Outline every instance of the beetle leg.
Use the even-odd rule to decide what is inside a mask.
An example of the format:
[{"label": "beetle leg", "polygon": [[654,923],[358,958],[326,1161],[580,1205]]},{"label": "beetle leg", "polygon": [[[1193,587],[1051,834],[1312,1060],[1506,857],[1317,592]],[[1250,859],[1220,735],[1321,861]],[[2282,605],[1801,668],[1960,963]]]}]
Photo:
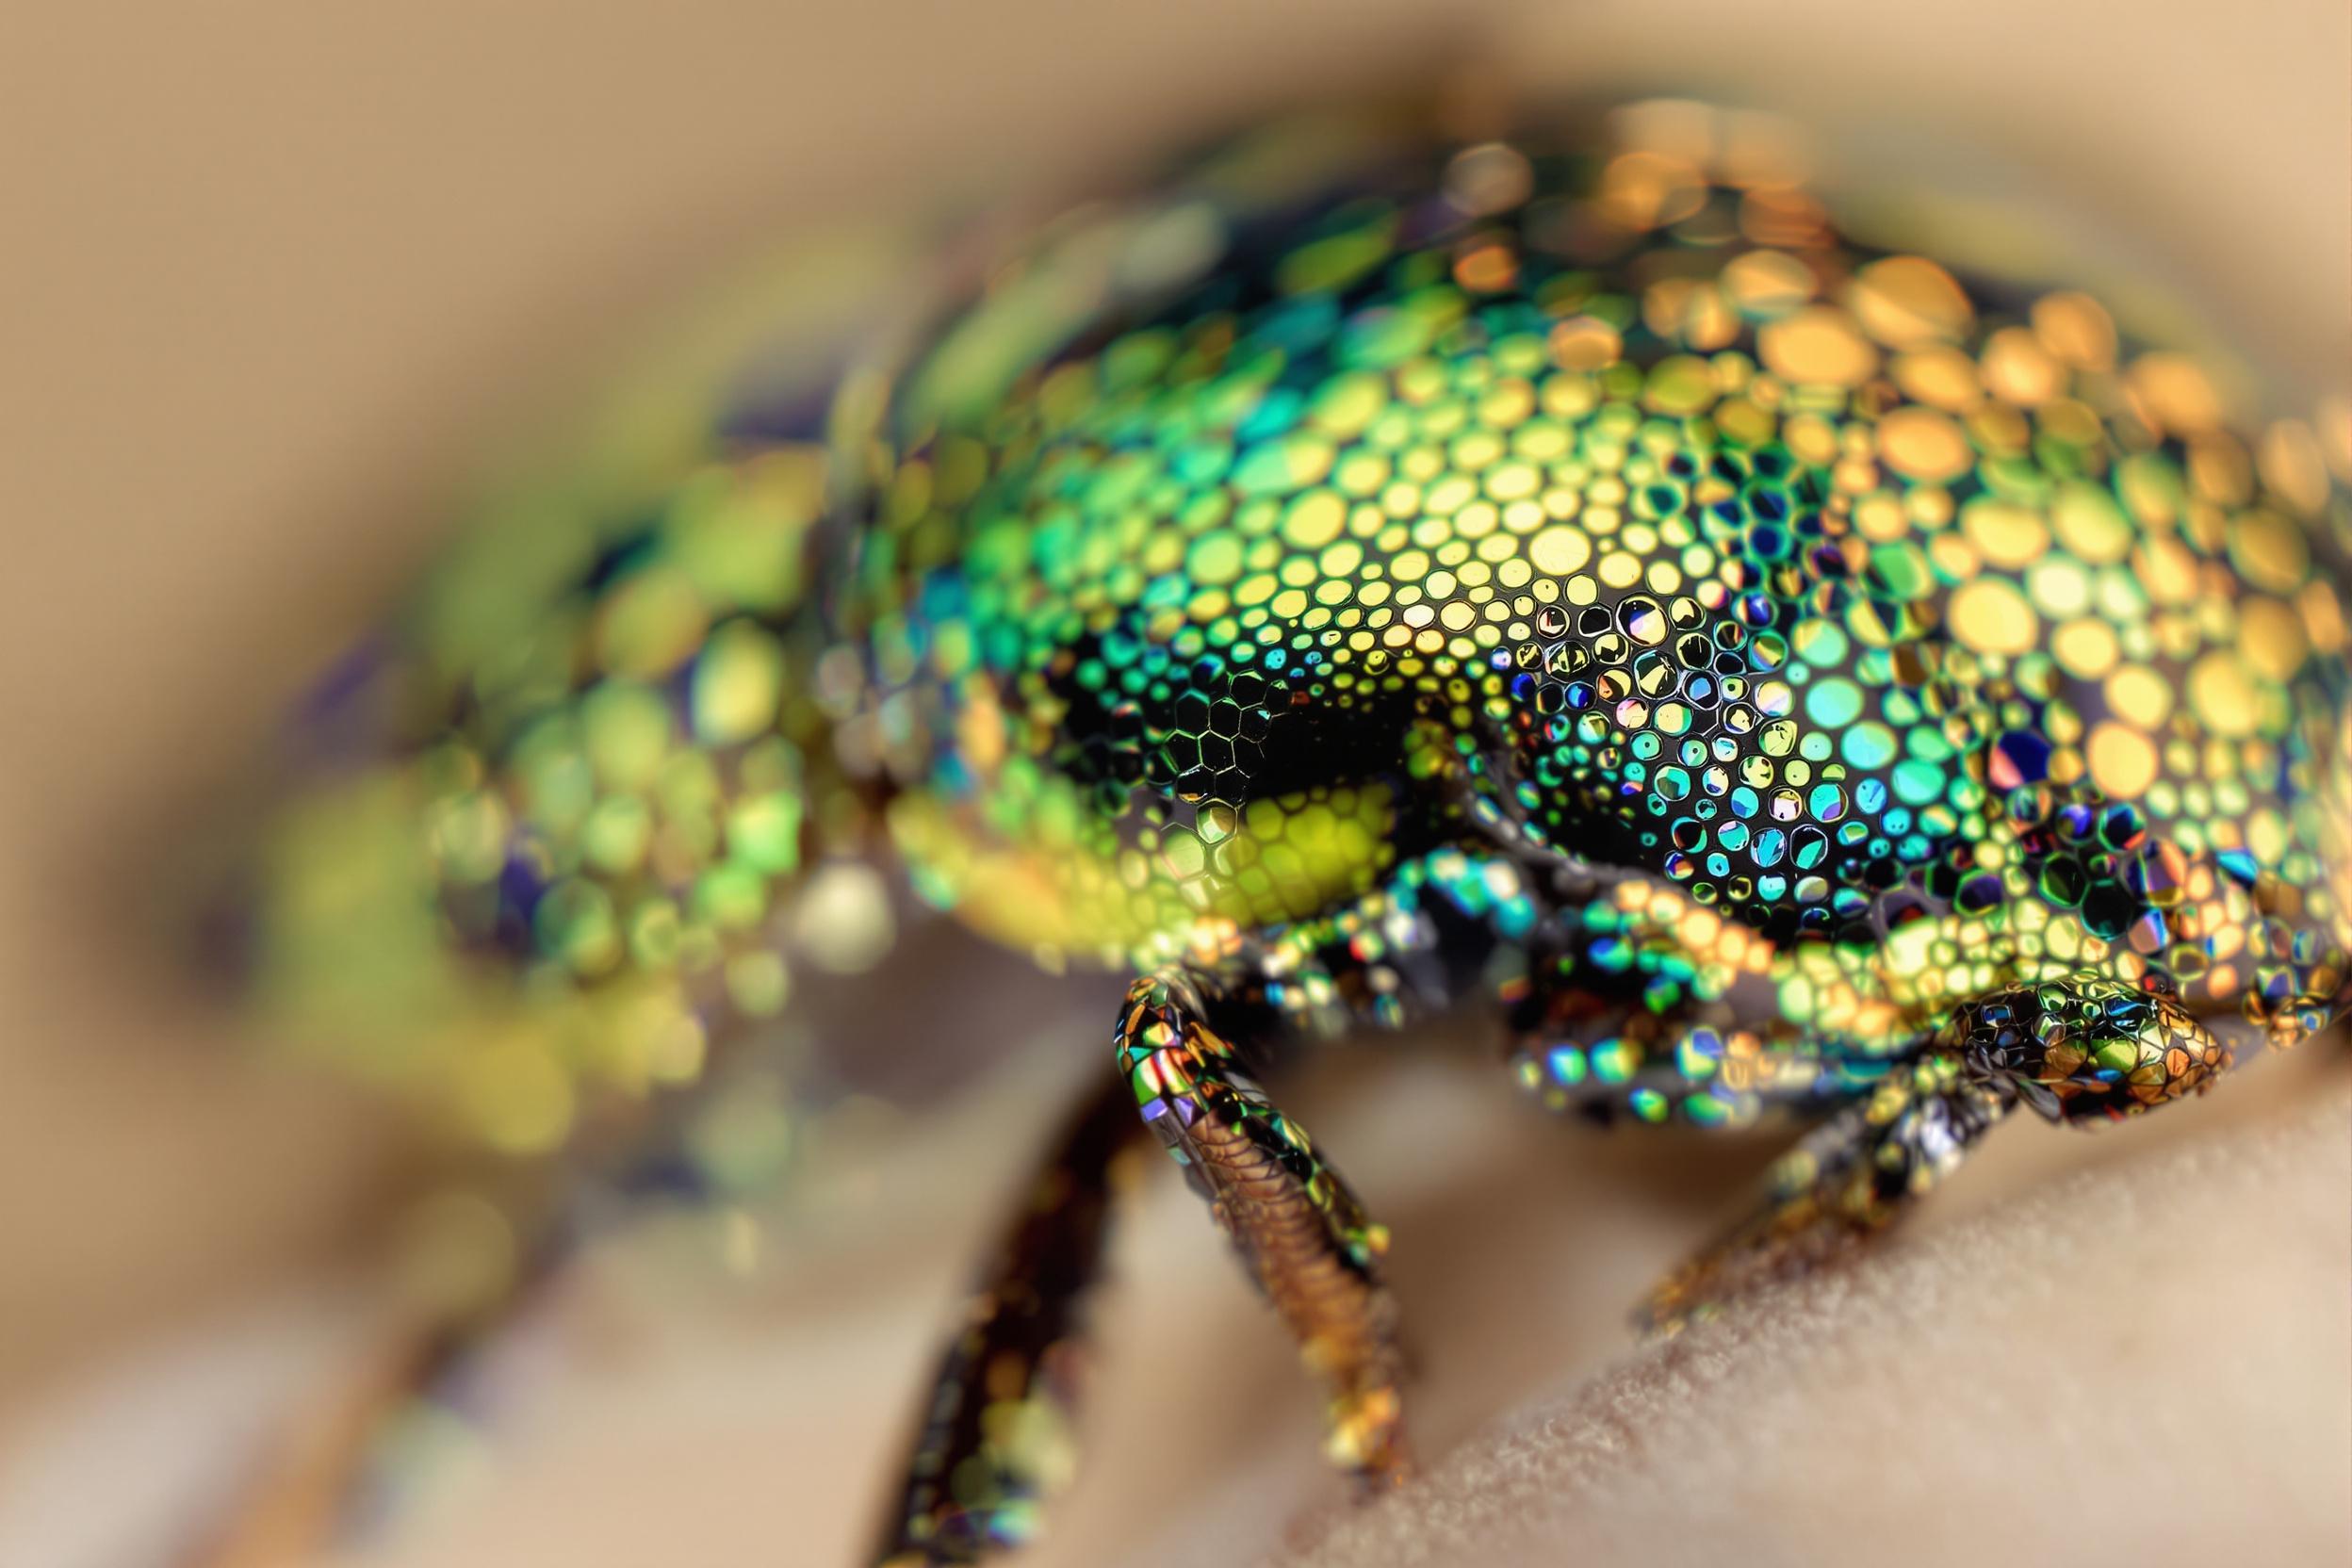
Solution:
[{"label": "beetle leg", "polygon": [[1641,1315],[1648,1326],[1670,1331],[1752,1282],[1796,1273],[1887,1226],[1953,1170],[1978,1138],[2021,1103],[2054,1122],[2079,1124],[2130,1116],[2209,1088],[2231,1065],[2230,1049],[2176,1000],[2088,973],[2008,986],[1958,1006],[1937,1032],[1871,1090],[1811,1133],[1771,1168],[1766,1200],[1758,1211],[1653,1291]]},{"label": "beetle leg", "polygon": [[1920,1197],[1952,1173],[1973,1144],[2015,1107],[2015,1095],[1977,1075],[1951,1054],[1926,1054],[1896,1070],[1873,1090],[1813,1130],[1768,1171],[1763,1200],[1754,1212],[1653,1289],[1638,1315],[1645,1328],[1672,1334],[1733,1295],[1763,1282],[1792,1277],[1849,1250],[1907,1213]]},{"label": "beetle leg", "polygon": [[1137,979],[1122,1004],[1116,1037],[1118,1057],[1144,1118],[1226,1231],[1257,1284],[1298,1342],[1305,1361],[1331,1388],[1326,1449],[1332,1462],[1368,1486],[1394,1483],[1407,1469],[1399,1395],[1401,1368],[1395,1306],[1377,1266],[1388,1242],[1385,1230],[1369,1219],[1344,1180],[1317,1155],[1306,1135],[1239,1068],[1232,1047],[1207,1021],[1195,980],[1181,972]]},{"label": "beetle leg", "polygon": [[964,1326],[942,1361],[878,1560],[887,1568],[977,1561],[988,1550],[1020,1543],[1032,1533],[1039,1500],[1066,1481],[1070,1466],[1070,1417],[1077,1391],[1085,1296],[1099,1275],[1121,1154],[1138,1142],[1135,1112],[1121,1086],[1111,1083],[1086,1097],[1034,1175],[1021,1208],[964,1309]]},{"label": "beetle leg", "polygon": [[1659,1019],[1633,1007],[1598,1010],[1592,1019],[1523,1032],[1514,1040],[1509,1065],[1518,1083],[1550,1111],[1579,1113],[1605,1122],[1625,1115],[1650,1123],[1674,1123],[1708,1129],[1748,1127],[1771,1111],[1818,1115],[1851,1095],[1858,1075],[1876,1076],[1890,1066],[1884,1053],[1844,1051],[1788,1031],[1746,1027],[1732,1020],[1691,1022]]},{"label": "beetle leg", "polygon": [[[1210,974],[1179,970],[1137,979],[1123,1001],[1114,1039],[1122,1079],[1091,1106],[1041,1173],[1037,1205],[1024,1217],[974,1302],[972,1324],[944,1364],[881,1561],[888,1567],[971,1560],[1029,1530],[1037,1498],[1059,1470],[1001,1434],[1057,1429],[1064,1383],[1052,1348],[1069,1343],[1078,1296],[1094,1272],[1105,1217],[1101,1197],[1117,1146],[1138,1130],[1137,1113],[1182,1166],[1331,1394],[1327,1447],[1334,1462],[1370,1486],[1399,1480],[1409,1463],[1401,1424],[1396,1312],[1377,1267],[1388,1238],[1293,1122],[1243,1070],[1227,1037],[1209,1022],[1206,995],[1228,1028],[1246,1018],[1251,1043],[1331,1034],[1361,1024],[1391,1027],[1438,1010],[1535,914],[1519,874],[1504,860],[1450,848],[1410,860],[1358,905],[1240,945]],[[1008,1399],[1038,1419],[993,1414]]]}]

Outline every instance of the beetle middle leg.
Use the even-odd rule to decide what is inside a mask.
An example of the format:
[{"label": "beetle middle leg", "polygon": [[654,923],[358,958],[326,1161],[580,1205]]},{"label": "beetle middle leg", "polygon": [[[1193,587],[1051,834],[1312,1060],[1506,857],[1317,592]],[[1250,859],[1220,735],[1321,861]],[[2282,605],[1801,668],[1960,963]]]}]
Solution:
[{"label": "beetle middle leg", "polygon": [[880,1560],[890,1566],[972,1561],[1025,1531],[1037,1499],[1055,1480],[1005,1430],[1041,1396],[1058,1411],[1069,1391],[1055,1371],[1099,1264],[1110,1169],[1119,1149],[1148,1126],[1181,1163],[1331,1393],[1326,1450],[1340,1467],[1372,1489],[1400,1480],[1409,1464],[1401,1411],[1397,1314],[1379,1268],[1388,1237],[1305,1135],[1245,1070],[1240,1051],[1362,1025],[1392,1026],[1436,1012],[1535,919],[1519,870],[1508,862],[1457,848],[1408,859],[1373,892],[1327,916],[1240,939],[1213,962],[1158,972],[1135,981],[1120,1006],[1114,1038],[1120,1076],[1085,1108],[1039,1171],[1034,1195],[969,1309],[967,1325],[943,1364]]},{"label": "beetle middle leg", "polygon": [[1462,992],[1492,992],[1493,961],[1511,956],[1541,917],[1527,873],[1511,860],[1477,850],[1446,846],[1408,859],[1369,894],[1331,913],[1249,939],[1213,963],[1161,972],[1135,981],[1122,1004],[1114,1044],[1141,1113],[1236,1244],[1245,1265],[1331,1391],[1326,1453],[1341,1468],[1371,1487],[1396,1481],[1410,1463],[1403,1427],[1396,1310],[1380,1270],[1388,1237],[1296,1121],[1274,1103],[1245,1070],[1239,1050],[1366,1026],[1391,1028],[1443,1013]]},{"label": "beetle middle leg", "polygon": [[1305,1133],[1240,1068],[1233,1045],[1210,1025],[1195,976],[1174,972],[1138,978],[1123,1000],[1116,1037],[1119,1065],[1132,1085],[1142,1116],[1215,1213],[1260,1288],[1299,1344],[1303,1358],[1332,1390],[1325,1450],[1333,1462],[1366,1485],[1400,1479],[1409,1462],[1403,1434],[1396,1309],[1378,1268],[1388,1234],[1369,1218],[1347,1183],[1318,1156]]}]

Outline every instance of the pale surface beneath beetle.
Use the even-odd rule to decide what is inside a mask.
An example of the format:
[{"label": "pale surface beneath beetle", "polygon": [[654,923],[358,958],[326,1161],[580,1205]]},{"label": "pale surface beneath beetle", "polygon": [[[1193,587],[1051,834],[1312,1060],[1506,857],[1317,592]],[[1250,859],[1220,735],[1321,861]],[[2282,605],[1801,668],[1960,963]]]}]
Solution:
[{"label": "pale surface beneath beetle", "polygon": [[[1448,1458],[1410,1499],[1338,1522],[1309,1549],[1282,1560],[1295,1568],[1639,1561],[1653,1565],[2130,1561],[2148,1564],[2352,1561],[2352,1343],[2344,1281],[2352,1264],[2352,1144],[2341,1086],[2311,1111],[2066,1178],[2033,1197],[2000,1204],[1868,1267],[1815,1281],[1586,1382],[1543,1393]],[[2147,1245],[2149,1235],[2178,1242],[2171,1257]]]},{"label": "pale surface beneath beetle", "polygon": [[[1575,1561],[1839,1565],[1904,1561],[2336,1561],[2352,1549],[2352,1087],[2342,1054],[2311,1052],[2261,1068],[2220,1094],[2104,1136],[2013,1126],[1888,1250],[1855,1268],[1754,1301],[1669,1348],[1638,1348],[1622,1314],[1648,1275],[1695,1241],[1767,1143],[1567,1127],[1505,1097],[1494,1072],[1458,1059],[1351,1057],[1364,1082],[1313,1075],[1301,1110],[1397,1229],[1395,1272],[1420,1365],[1411,1397],[1429,1478],[1374,1511],[1351,1514],[1315,1454],[1315,1396],[1173,1172],[1151,1162],[1112,1260],[1080,1480],[1023,1568],[1207,1568],[1270,1560],[1287,1568]],[[690,1554],[695,1568],[856,1564],[980,1222],[1013,1186],[1022,1145],[1096,1029],[1072,1017],[1031,1060],[940,1119],[838,1132],[797,1193],[762,1211],[757,1247],[708,1217],[643,1227],[604,1246],[491,1368],[493,1448],[449,1450],[428,1509],[338,1568],[632,1568]],[[75,1568],[157,1560],[172,1497],[184,1504],[356,1347],[330,1297],[251,1314],[44,1415],[0,1465],[0,1562]]]},{"label": "pale surface beneath beetle", "polygon": [[[1327,1539],[1301,1568],[1558,1561],[1802,1564],[2084,1560],[2171,1562],[2341,1560],[2352,1545],[2352,1095],[2342,1058],[2313,1054],[2264,1066],[2219,1095],[2104,1136],[2016,1124],[1882,1257],[1754,1303],[1669,1348],[1638,1349],[1622,1315],[1647,1276],[1705,1233],[1724,1189],[1767,1146],[1563,1127],[1503,1098],[1493,1074],[1459,1063],[1368,1064],[1370,1084],[1312,1083],[1302,1103],[1326,1149],[1359,1152],[1360,1186],[1396,1228],[1395,1272],[1419,1364],[1413,1408],[1431,1478],[1375,1511],[1349,1518],[1315,1456],[1315,1400],[1285,1344],[1171,1172],[1152,1168],[1103,1302],[1086,1472],[1029,1568],[1208,1568]],[[719,1278],[707,1233],[621,1247],[555,1314],[540,1350],[567,1360],[514,1411],[500,1468],[434,1523],[351,1568],[488,1568],[557,1552],[569,1568],[627,1568],[691,1546],[698,1567],[850,1563],[871,1527],[968,1240],[951,1226],[1012,1180],[991,1130],[1036,1118],[1009,1086],[822,1179],[772,1220],[773,1250],[738,1281]],[[860,1217],[928,1207],[912,1252],[875,1246]]]}]

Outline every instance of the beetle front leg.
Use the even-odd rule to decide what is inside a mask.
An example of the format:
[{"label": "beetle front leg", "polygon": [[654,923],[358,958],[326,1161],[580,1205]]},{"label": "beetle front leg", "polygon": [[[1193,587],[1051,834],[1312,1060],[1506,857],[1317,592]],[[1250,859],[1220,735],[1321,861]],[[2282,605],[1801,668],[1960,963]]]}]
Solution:
[{"label": "beetle front leg", "polygon": [[1929,1054],[1897,1070],[1870,1094],[1815,1128],[1767,1171],[1764,1199],[1756,1210],[1653,1289],[1637,1315],[1644,1329],[1672,1334],[1730,1298],[1761,1283],[1796,1277],[1850,1250],[1893,1223],[1956,1168],[1971,1146],[2013,1109],[2016,1098],[1984,1083],[1952,1058]]},{"label": "beetle front leg", "polygon": [[2054,1122],[2082,1125],[2134,1116],[2208,1089],[2232,1065],[2230,1048],[2178,1002],[2088,972],[2058,978],[2014,984],[1962,1004],[1886,1082],[1815,1130],[1771,1168],[1766,1200],[1755,1214],[1653,1291],[1641,1315],[1647,1326],[1670,1331],[1748,1284],[1798,1273],[1888,1226],[1952,1171],[1977,1139],[2021,1103]]},{"label": "beetle front leg", "polygon": [[1144,1119],[1212,1208],[1259,1287],[1297,1339],[1304,1360],[1331,1388],[1325,1450],[1333,1462],[1363,1483],[1379,1487],[1402,1479],[1409,1462],[1403,1433],[1396,1309],[1379,1270],[1387,1232],[1369,1219],[1346,1182],[1317,1155],[1306,1135],[1238,1067],[1232,1045],[1209,1025],[1196,979],[1180,972],[1139,978],[1122,1003],[1114,1044]]}]

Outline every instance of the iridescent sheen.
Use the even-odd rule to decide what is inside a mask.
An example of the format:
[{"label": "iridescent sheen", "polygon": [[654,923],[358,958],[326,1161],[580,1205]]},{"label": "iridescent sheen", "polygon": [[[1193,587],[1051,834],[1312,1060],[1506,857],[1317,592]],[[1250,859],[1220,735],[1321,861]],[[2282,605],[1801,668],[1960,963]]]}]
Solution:
[{"label": "iridescent sheen", "polygon": [[[421,600],[389,666],[404,758],[336,795],[335,836],[292,856],[269,910],[276,972],[294,997],[351,999],[353,957],[401,997],[400,1028],[433,1029],[459,1105],[509,1148],[551,1146],[589,1095],[689,1079],[730,1021],[784,1004],[783,951],[808,874],[886,836],[921,896],[1052,964],[1088,959],[1141,972],[1117,1024],[1120,1087],[1202,1192],[1331,1391],[1333,1458],[1373,1482],[1405,1465],[1383,1231],[1241,1065],[1255,1048],[1476,1005],[1504,1022],[1518,1079],[1547,1106],[1716,1127],[1789,1107],[1827,1118],[1776,1171],[1757,1214],[1652,1298],[1662,1325],[1885,1224],[2017,1104],[2065,1122],[2130,1115],[2207,1087],[2240,1050],[2306,1038],[2352,1001],[2352,652],[2344,602],[2352,432],[2286,418],[2250,435],[2195,363],[2133,342],[2083,293],[2034,293],[1842,238],[1817,199],[1755,151],[1533,137],[1513,144],[1254,142],[1060,228],[899,351],[859,361],[823,414],[723,413],[704,461],[644,504],[480,545]],[[1070,1207],[1028,1217],[951,1358],[886,1556],[952,1561],[1025,1532],[1062,1460],[1037,1457],[1107,1208],[1105,1123],[1089,1112],[1054,1162]]]}]

